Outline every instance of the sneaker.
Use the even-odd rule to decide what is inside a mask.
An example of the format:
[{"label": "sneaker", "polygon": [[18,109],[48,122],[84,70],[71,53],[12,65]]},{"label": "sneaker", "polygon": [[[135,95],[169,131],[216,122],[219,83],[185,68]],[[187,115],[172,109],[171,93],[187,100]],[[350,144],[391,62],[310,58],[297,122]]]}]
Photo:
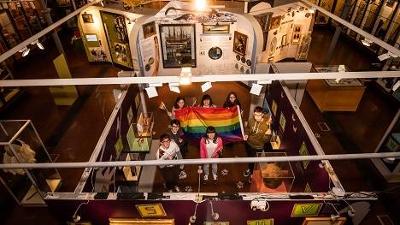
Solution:
[{"label": "sneaker", "polygon": [[216,181],[218,177],[216,174],[213,174],[213,180]]},{"label": "sneaker", "polygon": [[246,177],[250,176],[251,173],[249,169],[247,169],[243,174],[244,177]]},{"label": "sneaker", "polygon": [[188,178],[187,177],[187,176],[186,172],[182,170],[179,175],[179,178],[180,180]]},{"label": "sneaker", "polygon": [[208,175],[204,175],[204,181],[208,181]]},{"label": "sneaker", "polygon": [[175,186],[174,189],[175,192],[180,192],[180,188],[177,186]]}]

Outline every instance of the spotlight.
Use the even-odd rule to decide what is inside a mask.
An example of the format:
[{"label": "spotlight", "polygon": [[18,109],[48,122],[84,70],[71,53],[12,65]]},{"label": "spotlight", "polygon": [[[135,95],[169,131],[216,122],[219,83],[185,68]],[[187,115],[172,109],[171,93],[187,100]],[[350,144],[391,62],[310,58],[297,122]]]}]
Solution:
[{"label": "spotlight", "polygon": [[342,78],[336,78],[335,81],[336,83],[340,83],[341,79]]},{"label": "spotlight", "polygon": [[340,216],[341,215],[337,215],[333,214],[330,216],[331,220],[332,221],[336,221]]},{"label": "spotlight", "polygon": [[325,164],[326,163],[322,162],[320,163],[319,164],[319,168],[324,169],[325,168]]},{"label": "spotlight", "polygon": [[74,215],[72,219],[73,219],[74,223],[76,223],[80,221],[81,219],[82,218],[78,215]]},{"label": "spotlight", "polygon": [[315,14],[316,10],[313,6],[312,8],[310,8],[308,12],[313,14],[314,12]]},{"label": "spotlight", "polygon": [[333,194],[338,197],[344,197],[345,195],[345,191],[342,189],[337,187],[333,187],[332,190]]},{"label": "spotlight", "polygon": [[355,210],[351,209],[350,208],[347,212],[349,216],[350,217],[354,217],[355,215]]},{"label": "spotlight", "polygon": [[361,41],[364,46],[372,46],[370,45],[374,42],[373,41],[366,38],[365,38],[362,40]]},{"label": "spotlight", "polygon": [[198,11],[205,11],[205,10],[207,6],[207,1],[205,0],[195,0],[195,9]]},{"label": "spotlight", "polygon": [[346,70],[345,65],[339,65],[338,68],[338,72],[346,72]]},{"label": "spotlight", "polygon": [[182,85],[190,85],[192,83],[191,78],[192,76],[191,67],[182,67],[182,70],[181,70],[179,83]]},{"label": "spotlight", "polygon": [[395,158],[394,157],[391,157],[387,158],[383,158],[383,161],[389,164],[393,164],[395,162]]},{"label": "spotlight", "polygon": [[31,45],[36,45],[39,49],[44,50],[45,49],[43,45],[38,41],[40,40],[37,40],[33,42],[32,41]]},{"label": "spotlight", "polygon": [[213,212],[212,217],[214,220],[218,220],[219,218],[219,214],[218,213],[214,213]]},{"label": "spotlight", "polygon": [[30,51],[29,47],[25,47],[20,50],[18,51],[22,53],[22,57],[26,57],[29,53]]},{"label": "spotlight", "polygon": [[203,93],[212,88],[212,83],[211,82],[207,82],[202,85],[201,86],[202,91]]},{"label": "spotlight", "polygon": [[191,218],[189,219],[190,223],[195,223],[196,221],[196,216],[194,215],[189,217]]}]

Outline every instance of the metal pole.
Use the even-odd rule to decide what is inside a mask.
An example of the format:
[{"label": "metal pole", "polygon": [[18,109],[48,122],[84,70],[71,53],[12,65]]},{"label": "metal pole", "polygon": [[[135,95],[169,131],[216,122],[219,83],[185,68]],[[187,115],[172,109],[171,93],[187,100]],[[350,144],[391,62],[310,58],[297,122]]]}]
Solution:
[{"label": "metal pole", "polygon": [[[266,74],[253,74],[250,76],[242,76],[238,74],[212,75],[192,76],[192,82],[205,82],[209,81],[214,82],[243,81],[259,81],[288,80],[331,79],[362,78],[360,79],[375,78],[400,77],[400,73],[397,71],[365,71],[361,72],[335,72],[313,73],[288,73]],[[61,79],[34,79],[0,80],[0,87],[14,87],[45,86],[57,86],[80,85],[105,85],[138,84],[163,83],[178,83],[180,76],[163,76],[141,77],[128,77],[101,78],[83,78]]]},{"label": "metal pole", "polygon": [[30,169],[65,168],[90,168],[114,167],[131,166],[129,167],[138,166],[147,166],[170,165],[194,165],[215,163],[224,164],[248,163],[251,162],[261,163],[276,162],[285,162],[308,161],[335,160],[349,160],[362,159],[385,158],[400,158],[400,152],[388,152],[384,153],[368,153],[346,154],[324,155],[300,156],[291,156],[269,157],[252,157],[230,158],[220,158],[198,159],[163,160],[128,161],[92,162],[75,162],[53,163],[24,163],[4,164],[0,164],[0,169],[13,169],[17,168]]}]

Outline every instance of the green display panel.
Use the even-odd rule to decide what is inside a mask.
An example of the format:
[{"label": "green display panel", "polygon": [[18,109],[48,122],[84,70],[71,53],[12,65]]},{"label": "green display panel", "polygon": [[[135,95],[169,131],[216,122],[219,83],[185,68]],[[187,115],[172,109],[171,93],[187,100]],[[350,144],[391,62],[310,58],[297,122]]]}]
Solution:
[{"label": "green display panel", "polygon": [[291,217],[303,217],[318,216],[322,204],[320,203],[296,203],[298,204],[294,204],[291,215]]},{"label": "green display panel", "polygon": [[131,54],[130,49],[128,36],[126,27],[125,18],[123,15],[120,15],[101,11],[101,15],[103,23],[106,33],[110,51],[113,63],[121,65],[125,67],[133,69]]}]

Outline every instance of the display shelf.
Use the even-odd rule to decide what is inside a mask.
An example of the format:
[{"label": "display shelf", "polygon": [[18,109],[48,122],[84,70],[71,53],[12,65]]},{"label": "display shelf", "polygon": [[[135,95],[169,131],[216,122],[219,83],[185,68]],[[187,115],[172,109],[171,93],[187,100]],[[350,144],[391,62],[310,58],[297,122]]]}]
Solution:
[{"label": "display shelf", "polygon": [[[270,192],[290,192],[294,182],[295,176],[290,162],[289,161],[285,162],[281,162],[259,163],[257,168],[255,169],[253,175],[253,180],[254,182],[251,188],[252,191],[272,193]],[[287,156],[286,152],[259,152],[256,157],[268,157]]]},{"label": "display shelf", "polygon": [[[51,163],[53,162],[35,128],[30,120],[0,120],[0,158],[2,163]],[[54,192],[61,186],[61,178],[57,169],[4,169],[0,171],[0,181],[9,192],[19,205],[39,205],[44,204],[43,197],[49,192]],[[42,201],[37,201],[39,197]]]}]

